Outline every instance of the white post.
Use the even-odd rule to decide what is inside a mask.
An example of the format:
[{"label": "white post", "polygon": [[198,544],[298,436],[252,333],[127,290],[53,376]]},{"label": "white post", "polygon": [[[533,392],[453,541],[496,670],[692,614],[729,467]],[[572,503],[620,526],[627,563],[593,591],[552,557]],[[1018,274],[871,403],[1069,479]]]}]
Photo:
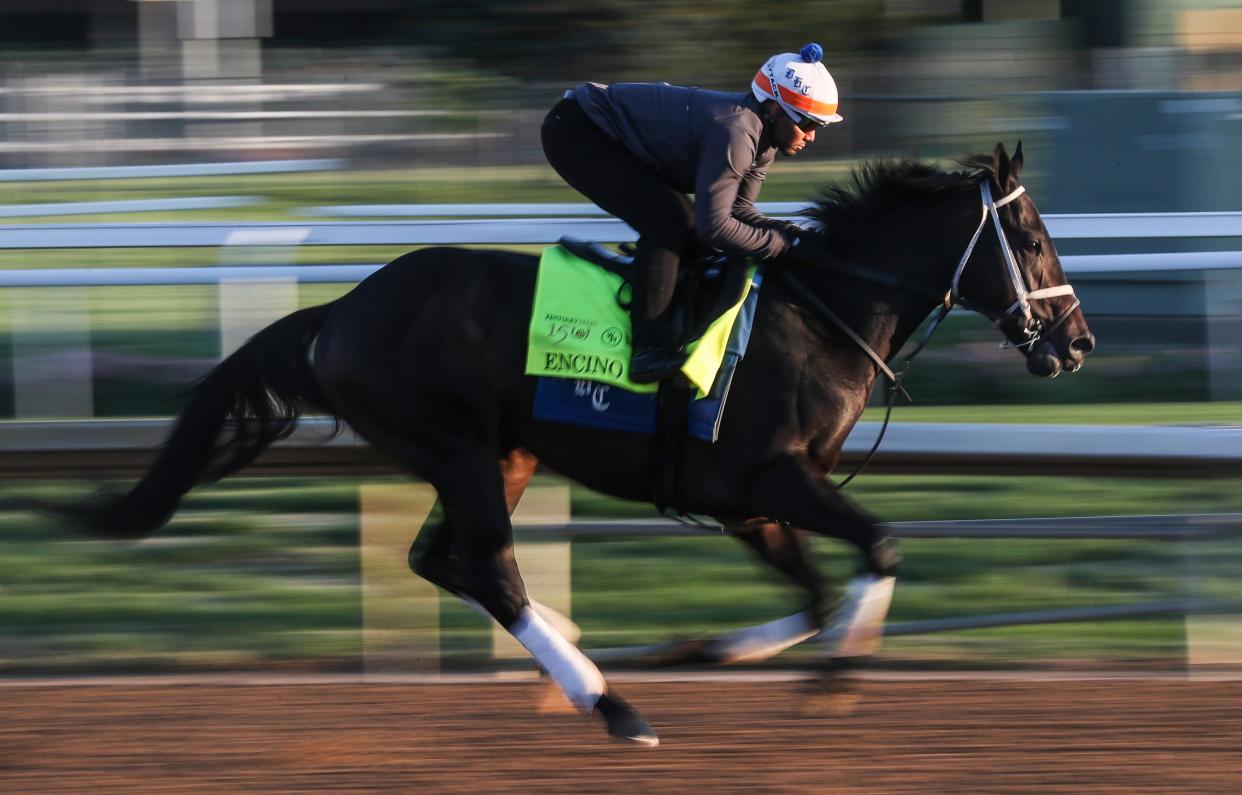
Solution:
[{"label": "white post", "polygon": [[7,290],[12,343],[15,417],[19,419],[52,418],[89,418],[94,416],[92,349],[91,348],[89,287],[54,287],[50,288],[20,288]]},{"label": "white post", "polygon": [[292,278],[280,279],[225,279],[220,281],[218,288],[218,299],[220,322],[220,342],[221,358],[226,357],[247,341],[255,333],[273,322],[297,309],[297,281]]},{"label": "white post", "polygon": [[1234,401],[1242,399],[1242,272],[1234,270],[1204,271],[1204,290],[1210,388],[1210,398],[1214,401]]},{"label": "white post", "polygon": [[438,588],[409,571],[408,549],[436,502],[435,490],[428,484],[363,485],[360,490],[361,527],[360,531],[364,674],[390,674],[439,671],[440,605]]},{"label": "white post", "polygon": [[[222,358],[235,350],[257,331],[298,308],[298,285],[295,278],[253,278],[221,279],[218,289],[220,347]],[[231,233],[220,250],[221,264],[238,265],[287,264],[296,261],[296,247],[309,235],[309,228],[237,230]]]},{"label": "white post", "polygon": [[[540,602],[567,617],[571,617],[571,546],[569,540],[538,540],[515,541],[515,554],[529,597]],[[567,485],[533,487],[527,489],[512,517],[515,528],[525,525],[567,524],[570,519],[570,491]],[[528,658],[528,654],[518,641],[497,623],[492,622],[493,657],[497,659]]]}]

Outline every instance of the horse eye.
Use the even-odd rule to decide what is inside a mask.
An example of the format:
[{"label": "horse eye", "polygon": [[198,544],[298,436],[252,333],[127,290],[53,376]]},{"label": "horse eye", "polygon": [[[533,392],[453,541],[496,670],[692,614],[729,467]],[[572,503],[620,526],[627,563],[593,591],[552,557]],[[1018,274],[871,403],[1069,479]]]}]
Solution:
[{"label": "horse eye", "polygon": [[1027,240],[1025,246],[1036,254],[1042,253],[1042,242],[1038,240]]}]

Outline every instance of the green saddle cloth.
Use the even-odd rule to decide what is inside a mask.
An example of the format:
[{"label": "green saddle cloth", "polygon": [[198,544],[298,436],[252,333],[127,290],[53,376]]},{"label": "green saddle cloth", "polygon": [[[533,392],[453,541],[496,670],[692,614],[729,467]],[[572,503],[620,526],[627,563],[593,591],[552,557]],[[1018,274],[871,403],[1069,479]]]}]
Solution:
[{"label": "green saddle cloth", "polygon": [[[632,332],[628,310],[617,304],[617,296],[624,280],[618,275],[581,259],[560,246],[545,248],[540,260],[528,341],[526,375],[596,381],[633,392],[650,393],[658,391],[658,384],[636,384],[629,379]],[[702,395],[709,392],[724,359],[731,330],[752,283],[748,277],[743,291],[735,303],[709,326],[703,335],[688,346],[689,355],[681,370]]]}]

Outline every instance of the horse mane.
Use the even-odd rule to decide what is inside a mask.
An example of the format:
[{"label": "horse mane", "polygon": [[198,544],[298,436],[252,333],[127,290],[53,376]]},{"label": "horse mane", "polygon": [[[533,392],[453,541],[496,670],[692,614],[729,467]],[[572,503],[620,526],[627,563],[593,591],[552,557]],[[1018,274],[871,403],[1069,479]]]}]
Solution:
[{"label": "horse mane", "polygon": [[991,173],[992,159],[990,155],[972,155],[957,161],[966,170],[946,171],[935,165],[910,159],[869,161],[853,169],[846,184],[826,187],[812,206],[800,214],[816,222],[831,242],[839,245],[874,227],[877,220],[905,206],[975,187],[982,178]]}]

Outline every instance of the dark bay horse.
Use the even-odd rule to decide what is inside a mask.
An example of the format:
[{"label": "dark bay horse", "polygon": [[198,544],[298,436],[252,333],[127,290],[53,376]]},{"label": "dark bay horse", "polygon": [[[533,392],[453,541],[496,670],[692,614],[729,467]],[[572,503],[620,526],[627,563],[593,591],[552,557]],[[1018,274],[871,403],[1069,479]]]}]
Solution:
[{"label": "dark bay horse", "polygon": [[[333,303],[297,311],[261,331],[200,381],[150,471],[128,492],[61,509],[75,523],[98,536],[140,538],[165,524],[191,487],[241,470],[275,440],[288,435],[304,410],[328,412],[438,491],[443,523],[424,530],[410,555],[414,571],[461,597],[478,603],[523,644],[581,712],[600,714],[612,735],[655,745],[656,735],[636,711],[609,689],[599,671],[557,627],[557,617],[529,602],[513,555],[510,516],[539,463],[604,494],[652,503],[657,450],[649,436],[560,425],[532,419],[534,380],[523,373],[537,259],[523,254],[434,247],[401,256]],[[1020,143],[1012,159],[999,144],[991,156],[975,156],[953,172],[909,161],[872,163],[856,172],[851,187],[828,190],[808,215],[826,235],[832,261],[796,272],[796,281],[769,277],[763,287],[747,355],[737,371],[717,444],[687,441],[682,495],[685,511],[714,517],[805,593],[805,612],[718,640],[708,656],[721,660],[764,657],[833,623],[840,643],[828,656],[859,656],[873,651],[887,608],[899,555],[877,522],[848,501],[827,478],[877,381],[877,365],[816,308],[828,306],[884,360],[896,354],[930,313],[947,299],[985,314],[1025,357],[1029,372],[1043,377],[1078,369],[1095,345],[1039,213],[1018,182],[1023,162]],[[841,539],[857,548],[862,568],[837,611],[805,545],[807,533]],[[770,274],[786,266],[777,260],[767,265]]]}]

